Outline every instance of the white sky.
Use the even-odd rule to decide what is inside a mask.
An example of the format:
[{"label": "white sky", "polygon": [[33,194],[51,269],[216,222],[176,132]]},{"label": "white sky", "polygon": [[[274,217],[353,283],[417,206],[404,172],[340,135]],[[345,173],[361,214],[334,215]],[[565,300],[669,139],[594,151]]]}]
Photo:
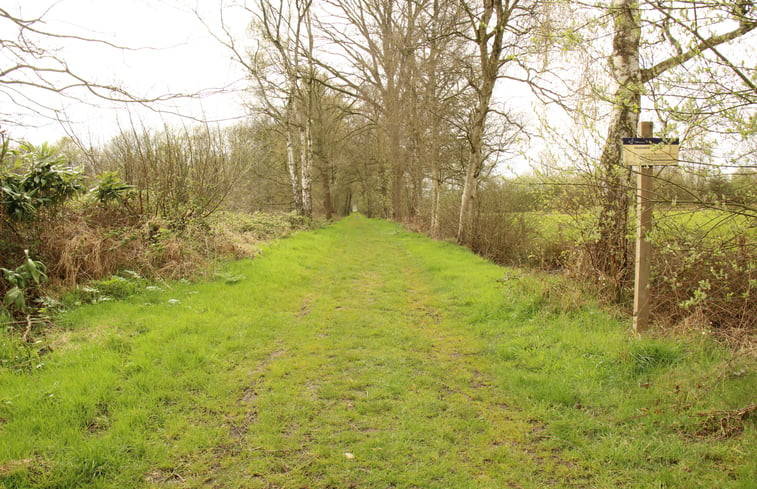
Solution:
[{"label": "white sky", "polygon": [[[244,71],[233,62],[227,49],[214,39],[193,12],[193,8],[199,8],[204,21],[217,29],[220,2],[216,0],[5,0],[3,8],[26,17],[38,16],[45,12],[46,29],[56,32],[106,40],[121,45],[141,49],[125,51],[91,43],[51,40],[44,41],[43,46],[53,49],[60,48],[59,56],[69,63],[70,67],[90,80],[105,84],[118,84],[135,95],[156,96],[168,93],[191,93],[232,86],[236,89],[224,94],[218,94],[190,100],[175,101],[162,107],[165,111],[177,112],[204,120],[232,121],[245,115],[243,104]],[[65,110],[67,117],[74,122],[72,128],[85,143],[102,144],[118,133],[119,125],[128,126],[131,117],[151,127],[160,127],[164,122],[172,125],[182,123],[181,119],[166,113],[159,114],[138,105],[116,106],[91,98],[98,107],[58,98],[49,98],[45,103]],[[16,140],[26,139],[38,144],[44,141],[54,142],[67,134],[58,122],[34,118],[17,127],[5,127]],[[533,98],[521,87],[512,85],[498,90],[510,106],[527,114],[532,111]],[[250,19],[239,10],[225,9],[224,16],[236,38],[243,38]],[[517,158],[503,164],[524,169],[525,160]],[[541,143],[533,141],[529,153],[538,158]]]},{"label": "white sky", "polygon": [[[126,51],[91,43],[52,40],[44,47],[60,48],[59,54],[73,70],[83,74],[89,80],[108,85],[116,84],[137,95],[156,96],[168,93],[192,93],[232,86],[241,89],[244,73],[230,59],[230,54],[208,32],[191,10],[195,5],[195,0],[57,0],[14,0],[15,8],[5,7],[26,17],[37,16],[53,5],[44,17],[47,30],[106,40],[122,46],[141,49]],[[107,140],[118,132],[118,122],[128,124],[130,114],[150,126],[181,123],[179,119],[134,105],[116,107],[103,101],[92,100],[99,108],[51,97],[48,103],[64,108],[67,116],[75,122],[74,129],[81,137],[95,144]],[[175,101],[161,107],[167,110],[209,120],[230,119],[244,115],[241,92],[211,95],[199,99]],[[44,141],[53,142],[66,135],[60,124],[35,118],[34,125],[40,126],[9,128],[13,139],[27,139],[37,143]],[[242,18],[231,18],[232,26],[239,34],[243,34],[248,20]],[[201,13],[209,24],[216,24],[217,11],[206,11]],[[218,2],[204,1],[205,8]]]}]

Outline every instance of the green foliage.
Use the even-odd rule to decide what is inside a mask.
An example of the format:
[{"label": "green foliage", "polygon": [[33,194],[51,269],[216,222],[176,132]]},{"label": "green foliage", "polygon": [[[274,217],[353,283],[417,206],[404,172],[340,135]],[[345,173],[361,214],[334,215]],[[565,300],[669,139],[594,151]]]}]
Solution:
[{"label": "green foliage", "polygon": [[655,236],[655,256],[652,263],[653,281],[652,307],[655,316],[669,323],[688,323],[689,328],[726,336],[741,331],[747,335],[757,327],[757,307],[755,282],[757,243],[754,235],[745,233],[743,228],[731,228],[732,222],[716,228],[691,229],[687,234],[669,234],[659,229]]},{"label": "green foliage", "polygon": [[[28,373],[41,366],[39,359],[39,354],[34,345],[30,345],[19,337],[4,331],[0,333],[0,372],[5,370],[15,374],[22,373]],[[4,323],[2,315],[0,315],[0,324]]]},{"label": "green foliage", "polygon": [[49,229],[59,213],[42,210],[57,210],[62,204],[83,191],[83,175],[79,170],[72,168],[66,158],[48,145],[34,146],[28,143],[21,143],[17,148],[9,149],[5,140],[3,148],[4,161],[0,161],[0,229],[4,237],[0,246],[0,265],[13,265],[17,255],[23,249],[26,256],[24,264],[15,270],[3,269],[4,281],[0,281],[0,289],[5,305],[17,315],[29,313],[32,309],[30,300],[36,296],[36,290],[45,277],[45,268],[40,262],[29,259],[29,249],[36,256],[44,256],[42,234]]},{"label": "green foliage", "polygon": [[115,275],[104,279],[91,281],[84,285],[78,287],[67,294],[64,299],[64,302],[69,305],[79,305],[83,303],[95,303],[123,299],[134,295],[144,290],[151,282],[141,277],[138,273],[127,270],[120,275]]},{"label": "green foliage", "polygon": [[238,274],[233,274],[221,272],[216,273],[216,277],[222,280],[229,285],[233,285],[238,283],[248,278],[244,275]]},{"label": "green foliage", "polygon": [[22,220],[34,215],[37,209],[36,203],[31,194],[25,192],[21,185],[20,179],[15,177],[4,177],[0,183],[0,192],[2,196],[0,203],[4,208],[6,214],[13,220]]},{"label": "green foliage", "polygon": [[0,268],[3,274],[4,280],[8,283],[10,287],[6,292],[4,298],[4,305],[12,312],[24,314],[28,313],[32,308],[29,303],[31,298],[35,296],[38,288],[43,282],[47,280],[46,267],[42,262],[31,259],[28,249],[24,251],[25,257],[23,263],[15,269],[11,270],[4,268]]},{"label": "green foliage", "polygon": [[5,213],[11,220],[18,221],[30,220],[43,208],[53,207],[80,193],[84,190],[82,173],[70,166],[65,156],[58,154],[55,149],[46,144],[36,147],[28,143],[22,143],[19,147],[8,152],[13,159],[12,171],[0,176],[0,203]]},{"label": "green foliage", "polygon": [[90,189],[90,193],[96,201],[101,204],[116,203],[124,203],[134,191],[135,186],[124,183],[117,172],[105,172],[97,178],[95,186]]}]

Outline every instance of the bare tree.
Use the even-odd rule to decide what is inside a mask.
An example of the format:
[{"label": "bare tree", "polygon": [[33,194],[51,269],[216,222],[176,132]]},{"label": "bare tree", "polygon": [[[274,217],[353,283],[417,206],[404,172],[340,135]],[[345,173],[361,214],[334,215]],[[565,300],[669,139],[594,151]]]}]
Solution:
[{"label": "bare tree", "polygon": [[137,95],[120,86],[97,82],[69,65],[64,52],[53,45],[61,41],[76,43],[103,45],[120,51],[134,49],[115,44],[103,39],[72,34],[51,29],[45,19],[51,7],[37,16],[28,17],[16,14],[6,8],[0,8],[0,29],[4,33],[0,38],[0,102],[3,107],[0,111],[0,124],[17,125],[23,122],[23,114],[32,114],[53,120],[66,120],[57,105],[49,102],[57,97],[79,103],[92,103],[93,98],[100,101],[136,103],[150,106],[154,103],[176,98],[181,95],[164,95],[149,97]]},{"label": "bare tree", "polygon": [[178,129],[166,127],[161,131],[153,131],[132,121],[131,127],[125,127],[96,157],[97,167],[102,171],[117,171],[126,182],[134,186],[134,212],[142,216],[158,216],[178,221],[207,217],[223,205],[232,189],[245,174],[247,162],[234,150],[234,131],[212,127],[208,124]]},{"label": "bare tree", "polygon": [[[261,95],[270,114],[279,114],[279,119],[284,126],[287,143],[288,166],[293,189],[294,202],[298,213],[309,216],[312,212],[312,147],[310,107],[312,99],[312,35],[310,19],[310,1],[298,0],[291,2],[281,0],[276,4],[270,1],[260,0],[257,5],[259,12],[255,14],[262,38],[269,46],[273,46],[276,54],[274,60],[284,77],[283,95],[286,101],[282,112],[266,93],[265,85],[270,85],[270,80],[263,78],[268,75],[256,67],[250,66],[249,72],[259,86],[257,94]],[[309,74],[304,77],[301,62],[303,45],[307,54]],[[297,164],[297,135],[299,135],[300,165]],[[259,49],[254,58],[259,59],[262,54]],[[306,28],[307,36],[302,32]],[[303,42],[305,36],[307,41]]]},{"label": "bare tree", "polygon": [[451,175],[448,147],[463,136],[463,128],[458,119],[466,112],[470,97],[470,87],[466,85],[464,62],[467,42],[456,34],[465,17],[465,11],[460,3],[435,0],[427,4],[425,21],[422,25],[422,55],[418,62],[418,103],[421,107],[415,110],[412,120],[415,128],[412,134],[421,135],[416,142],[421,159],[425,162],[423,169],[431,183],[430,200],[429,233],[436,238],[440,238],[440,202],[443,184]]},{"label": "bare tree", "polygon": [[[233,59],[244,68],[252,84],[255,97],[254,109],[277,121],[286,140],[287,164],[292,190],[292,197],[296,211],[300,214],[309,216],[312,212],[312,110],[314,67],[311,10],[312,0],[256,0],[250,4],[243,0],[230,5],[220,2],[220,32],[206,23],[199,11],[195,10],[195,14],[217,40],[228,49]],[[240,42],[228,27],[224,17],[224,10],[232,6],[251,18],[250,30],[257,36],[253,43]]]},{"label": "bare tree", "polygon": [[329,18],[341,27],[335,30],[321,23],[321,29],[331,48],[331,53],[335,58],[344,60],[347,65],[345,71],[329,65],[323,67],[361,102],[364,116],[374,128],[379,198],[383,203],[383,214],[398,219],[411,218],[416,215],[425,187],[431,145],[440,145],[440,140],[428,133],[428,124],[433,117],[441,117],[439,97],[445,95],[442,84],[451,81],[444,74],[457,65],[452,57],[445,58],[443,49],[450,43],[457,21],[453,13],[460,10],[456,2],[446,3],[429,0],[414,1],[400,0],[351,0],[329,2]]},{"label": "bare tree", "polygon": [[538,3],[519,0],[484,0],[479,4],[463,2],[468,18],[468,34],[464,35],[475,47],[475,59],[467,66],[468,74],[468,82],[476,94],[476,101],[470,116],[468,139],[470,150],[464,182],[458,225],[457,239],[460,244],[470,244],[473,219],[473,205],[478,189],[479,181],[485,164],[484,142],[487,126],[487,118],[491,110],[492,98],[496,82],[507,64],[514,62],[522,51],[523,37],[532,29]]}]

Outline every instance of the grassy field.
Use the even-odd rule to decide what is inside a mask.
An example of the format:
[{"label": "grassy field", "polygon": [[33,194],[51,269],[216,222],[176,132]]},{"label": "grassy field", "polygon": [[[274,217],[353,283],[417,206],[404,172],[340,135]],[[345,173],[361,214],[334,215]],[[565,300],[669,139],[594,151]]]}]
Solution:
[{"label": "grassy field", "polygon": [[154,285],[129,298],[76,308],[62,318],[63,329],[48,336],[49,351],[22,369],[0,368],[0,487],[11,488],[391,488],[508,488],[570,487],[589,488],[751,488],[757,478],[757,437],[754,412],[757,372],[748,358],[736,358],[704,337],[683,342],[630,336],[627,321],[618,321],[578,296],[574,287],[557,279],[495,266],[458,247],[402,231],[394,224],[353,216],[327,228],[300,234],[267,247],[259,258],[228,264],[213,282]]},{"label": "grassy field", "polygon": [[[663,208],[659,205],[655,211],[654,220],[656,226],[665,232],[675,231],[679,235],[691,234],[708,236],[713,239],[729,238],[737,234],[743,234],[752,239],[757,239],[757,226],[753,220],[748,217],[713,209],[694,209],[683,207],[671,207]],[[574,240],[580,238],[579,228],[585,230],[595,226],[589,226],[596,218],[587,213],[584,217],[556,212],[534,211],[521,213],[525,220],[533,226],[538,235],[548,241],[563,240]],[[631,227],[635,229],[636,224],[635,209],[632,209],[629,221]]]}]

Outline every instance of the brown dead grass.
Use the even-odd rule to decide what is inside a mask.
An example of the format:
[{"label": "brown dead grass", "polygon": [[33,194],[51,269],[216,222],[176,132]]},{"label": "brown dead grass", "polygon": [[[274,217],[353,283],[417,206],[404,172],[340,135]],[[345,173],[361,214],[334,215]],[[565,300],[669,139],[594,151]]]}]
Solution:
[{"label": "brown dead grass", "polygon": [[[89,281],[109,277],[125,269],[132,270],[144,276],[167,280],[195,277],[208,270],[212,262],[219,259],[238,259],[257,255],[260,251],[261,238],[254,233],[238,229],[228,224],[230,218],[211,224],[204,221],[185,223],[178,228],[158,219],[146,220],[109,210],[71,207],[40,225],[36,233],[38,246],[36,256],[48,265],[48,275],[53,286],[71,287]],[[281,227],[277,235],[288,234],[293,229]]]},{"label": "brown dead grass", "polygon": [[4,463],[0,465],[0,476],[9,475],[27,470],[34,463],[33,459],[29,458],[30,459],[15,460],[9,461]]},{"label": "brown dead grass", "polygon": [[43,258],[48,264],[51,281],[70,286],[90,280],[102,278],[113,274],[122,268],[126,267],[143,271],[148,261],[149,252],[143,227],[138,224],[129,224],[118,227],[102,222],[85,213],[70,212],[66,214],[64,219],[53,221],[41,237]]}]

